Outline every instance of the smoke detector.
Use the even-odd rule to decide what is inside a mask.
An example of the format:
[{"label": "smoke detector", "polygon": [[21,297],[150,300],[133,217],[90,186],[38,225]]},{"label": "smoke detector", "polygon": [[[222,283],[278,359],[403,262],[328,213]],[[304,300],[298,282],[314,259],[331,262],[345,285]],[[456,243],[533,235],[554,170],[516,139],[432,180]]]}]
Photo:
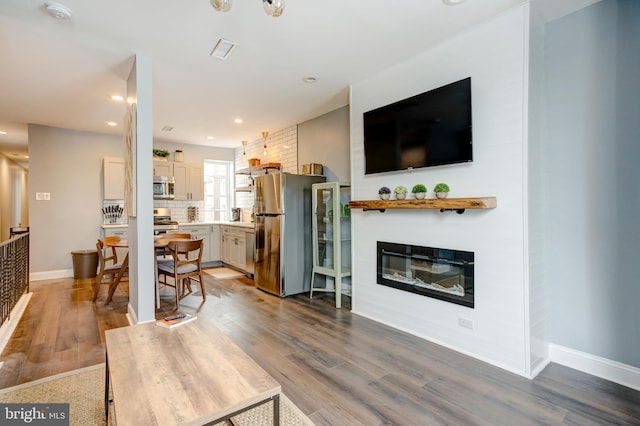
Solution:
[{"label": "smoke detector", "polygon": [[72,16],[72,11],[66,6],[58,3],[48,2],[44,6],[47,13],[52,17],[56,19],[63,20],[70,20]]}]

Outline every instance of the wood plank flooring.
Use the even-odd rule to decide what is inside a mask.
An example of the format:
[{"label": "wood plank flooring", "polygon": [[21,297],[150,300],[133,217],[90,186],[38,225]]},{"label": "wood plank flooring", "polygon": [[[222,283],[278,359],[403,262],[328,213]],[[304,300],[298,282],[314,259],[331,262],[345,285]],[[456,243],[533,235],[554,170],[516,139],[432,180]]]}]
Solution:
[{"label": "wood plank flooring", "polygon": [[[483,425],[640,424],[640,392],[552,363],[536,379],[531,381],[460,354],[350,313],[348,296],[343,299],[343,309],[335,310],[331,294],[325,294],[311,300],[305,294],[282,299],[255,289],[248,278],[218,280],[206,274],[207,300],[204,304],[198,290],[181,302],[181,311],[205,316],[223,331],[281,384],[285,394],[318,425],[436,425],[440,424]],[[111,305],[104,307],[104,291],[95,305],[91,303],[90,281],[68,279],[51,282],[34,282],[31,286],[34,295],[23,320],[0,360],[6,362],[0,370],[0,388],[104,361],[104,329],[126,325],[126,285],[119,289]],[[156,316],[161,317],[173,311],[171,288],[162,292],[162,307]]]}]

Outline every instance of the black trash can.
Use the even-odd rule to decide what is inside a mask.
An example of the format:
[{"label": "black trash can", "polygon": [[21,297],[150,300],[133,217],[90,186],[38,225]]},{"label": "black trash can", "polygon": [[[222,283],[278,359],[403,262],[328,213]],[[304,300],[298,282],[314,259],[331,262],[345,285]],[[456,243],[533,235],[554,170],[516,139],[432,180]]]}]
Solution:
[{"label": "black trash can", "polygon": [[98,254],[96,250],[80,250],[72,252],[74,279],[83,279],[96,277],[97,273]]}]

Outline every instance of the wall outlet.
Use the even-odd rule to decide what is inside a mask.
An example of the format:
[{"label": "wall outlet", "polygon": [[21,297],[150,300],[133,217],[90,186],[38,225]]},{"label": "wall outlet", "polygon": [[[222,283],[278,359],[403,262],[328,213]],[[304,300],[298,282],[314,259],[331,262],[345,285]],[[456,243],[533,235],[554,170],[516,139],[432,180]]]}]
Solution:
[{"label": "wall outlet", "polygon": [[469,319],[460,317],[459,316],[458,321],[459,326],[470,329],[473,329],[473,321]]}]

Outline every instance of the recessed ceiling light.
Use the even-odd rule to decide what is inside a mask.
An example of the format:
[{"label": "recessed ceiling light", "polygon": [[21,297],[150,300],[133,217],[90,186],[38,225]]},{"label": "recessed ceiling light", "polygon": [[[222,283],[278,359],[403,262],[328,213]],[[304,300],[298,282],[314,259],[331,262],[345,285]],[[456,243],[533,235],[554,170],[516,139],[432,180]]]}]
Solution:
[{"label": "recessed ceiling light", "polygon": [[462,3],[467,0],[442,0],[445,5],[453,6],[458,5]]},{"label": "recessed ceiling light", "polygon": [[303,81],[307,83],[314,83],[318,81],[318,79],[317,77],[309,76],[305,76],[304,78],[303,76]]},{"label": "recessed ceiling light", "polygon": [[240,124],[244,121],[240,118],[236,118],[235,120],[234,118],[234,123],[239,124]]},{"label": "recessed ceiling light", "polygon": [[237,43],[224,39],[219,39],[209,55],[222,60],[226,60],[235,47],[236,47]]},{"label": "recessed ceiling light", "polygon": [[113,127],[117,126],[117,123],[112,121],[109,121],[105,122],[105,124],[111,127]]},{"label": "recessed ceiling light", "polygon": [[6,135],[8,133],[5,131],[0,131],[1,136],[2,135]]},{"label": "recessed ceiling light", "polygon": [[125,99],[122,96],[118,95],[112,95],[111,98],[112,100],[117,101],[122,101]]},{"label": "recessed ceiling light", "polygon": [[207,139],[210,140],[214,140],[214,137],[212,136],[208,136]]},{"label": "recessed ceiling light", "polygon": [[67,6],[57,3],[51,2],[47,2],[44,7],[49,15],[56,19],[63,20],[70,20],[72,16],[71,10]]}]

